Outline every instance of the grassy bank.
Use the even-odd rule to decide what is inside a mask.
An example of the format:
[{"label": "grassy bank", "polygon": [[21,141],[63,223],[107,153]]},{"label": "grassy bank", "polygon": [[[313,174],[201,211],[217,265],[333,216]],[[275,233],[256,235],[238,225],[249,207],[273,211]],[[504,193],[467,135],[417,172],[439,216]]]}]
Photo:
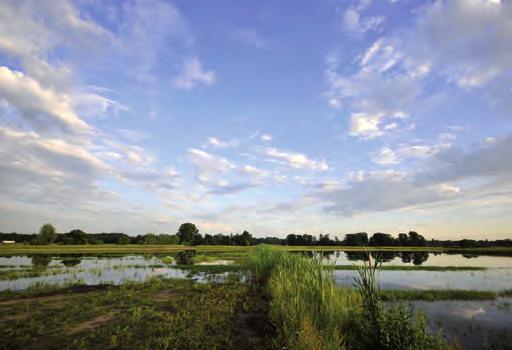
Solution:
[{"label": "grassy bank", "polygon": [[[196,246],[170,245],[115,245],[111,244],[91,245],[55,245],[35,246],[19,244],[11,245],[0,245],[0,256],[8,256],[28,254],[128,254],[133,253],[142,254],[146,253],[151,254],[156,254],[175,253],[179,251],[193,249],[200,253],[233,253],[235,256],[252,251],[255,247],[235,246]],[[456,248],[434,247],[366,247],[344,246],[275,246],[275,249],[286,251],[381,251],[425,252],[440,253],[467,254],[475,254],[505,256],[512,256],[512,248],[501,247],[479,248]]]}]

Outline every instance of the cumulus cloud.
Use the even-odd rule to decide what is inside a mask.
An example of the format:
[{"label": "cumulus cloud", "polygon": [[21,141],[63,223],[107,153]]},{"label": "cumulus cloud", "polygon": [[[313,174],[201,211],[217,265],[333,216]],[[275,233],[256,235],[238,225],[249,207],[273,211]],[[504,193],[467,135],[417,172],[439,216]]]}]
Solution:
[{"label": "cumulus cloud", "polygon": [[400,162],[400,160],[394,151],[388,147],[382,147],[376,152],[372,155],[372,161],[380,165],[392,165],[396,164]]},{"label": "cumulus cloud", "polygon": [[508,90],[506,81],[510,81],[512,65],[512,5],[508,2],[481,0],[455,0],[447,2],[438,2],[426,8],[419,20],[412,39],[406,43],[405,48],[410,56],[419,62],[424,61],[433,66],[445,76],[447,80],[452,81],[462,88],[467,89],[489,86],[494,90],[491,94],[498,91]]},{"label": "cumulus cloud", "polygon": [[287,151],[276,149],[278,148],[270,147],[265,149],[265,155],[269,157],[272,161],[276,161],[284,164],[290,167],[297,169],[308,169],[312,170],[325,171],[329,169],[327,162],[323,160],[314,160],[301,153]]},{"label": "cumulus cloud", "polygon": [[208,145],[209,145],[215,148],[225,148],[234,147],[238,145],[238,140],[223,141],[215,137],[208,137],[207,140]]},{"label": "cumulus cloud", "polygon": [[[441,85],[454,84],[465,91],[481,89],[481,94],[491,106],[502,106],[509,110],[511,100],[510,83],[512,77],[512,4],[502,1],[476,0],[456,0],[452,1],[438,1],[421,7],[411,27],[399,29],[390,35],[378,38],[352,61],[357,63],[356,72],[351,74],[341,73],[339,60],[331,55],[327,61],[326,78],[328,86],[326,97],[329,104],[335,108],[346,107],[351,115],[350,135],[369,139],[381,136],[392,130],[384,125],[393,125],[393,121],[388,121],[398,115],[409,115],[418,101],[426,92],[425,86],[435,78]],[[359,12],[356,8],[349,8],[346,13],[346,25],[354,30],[360,27]]]},{"label": "cumulus cloud", "polygon": [[[512,136],[508,136],[498,139],[491,144],[483,144],[472,150],[464,151],[454,146],[439,150],[434,154],[424,160],[414,172],[399,172],[391,170],[368,172],[363,171],[354,173],[352,177],[338,186],[324,189],[310,193],[309,197],[320,203],[324,204],[324,210],[329,213],[339,215],[348,216],[359,213],[366,213],[397,210],[455,200],[464,201],[474,198],[492,198],[510,193],[512,189],[512,162],[509,155],[512,150]],[[385,148],[382,153],[390,163],[394,163],[396,159],[394,152]]]},{"label": "cumulus cloud", "polygon": [[17,109],[23,117],[31,123],[46,126],[58,124],[65,129],[76,131],[87,131],[88,125],[76,115],[73,109],[72,101],[70,97],[64,94],[59,94],[51,90],[43,88],[38,82],[18,71],[13,71],[6,67],[0,67],[0,97],[4,98],[9,104]]},{"label": "cumulus cloud", "polygon": [[[416,78],[404,72],[398,72],[391,74],[383,74],[381,65],[372,63],[373,59],[371,49],[362,59],[363,67],[353,75],[347,76],[339,74],[339,60],[330,56],[328,60],[328,67],[326,71],[326,75],[329,88],[326,94],[330,104],[336,107],[343,105],[351,111],[350,126],[350,135],[370,139],[383,135],[397,127],[386,127],[397,123],[386,121],[406,118],[408,115],[407,111],[421,91]],[[385,67],[390,68],[390,63],[384,63]]]},{"label": "cumulus cloud", "polygon": [[216,80],[215,73],[211,70],[204,70],[200,61],[198,57],[193,57],[186,60],[183,65],[182,71],[179,76],[174,79],[173,82],[174,87],[184,90],[191,90],[198,86],[203,85],[212,85]]},{"label": "cumulus cloud", "polygon": [[372,153],[371,159],[374,163],[385,166],[397,164],[406,159],[425,159],[433,156],[452,147],[452,142],[455,138],[455,135],[451,134],[441,133],[438,137],[432,144],[416,143],[407,144],[405,143],[401,143],[393,149],[386,146],[382,147],[377,151]]},{"label": "cumulus cloud", "polygon": [[0,127],[0,166],[1,170],[2,196],[10,198],[14,201],[44,203],[51,203],[61,206],[76,203],[83,203],[83,198],[92,201],[111,199],[111,193],[102,189],[97,185],[96,180],[104,175],[109,167],[105,162],[86,149],[59,139],[44,137],[33,132],[27,132]]},{"label": "cumulus cloud", "polygon": [[248,165],[241,167],[226,159],[198,149],[188,149],[188,159],[195,169],[197,182],[205,189],[207,193],[214,194],[229,194],[239,192],[248,188],[261,185],[261,179],[265,176],[264,172],[253,166]]}]

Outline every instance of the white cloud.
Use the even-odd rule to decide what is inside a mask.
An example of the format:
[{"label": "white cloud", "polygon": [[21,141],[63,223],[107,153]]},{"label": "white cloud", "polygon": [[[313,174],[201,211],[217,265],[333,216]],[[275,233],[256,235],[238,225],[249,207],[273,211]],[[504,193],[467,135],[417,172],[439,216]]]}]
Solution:
[{"label": "white cloud", "polygon": [[455,136],[456,135],[441,133],[436,141],[429,145],[418,143],[407,144],[401,143],[393,149],[389,147],[381,147],[378,151],[373,153],[371,158],[374,163],[381,165],[391,165],[400,163],[403,159],[424,159],[435,155],[451,147]]},{"label": "white cloud", "polygon": [[377,152],[373,154],[372,159],[373,162],[380,165],[391,165],[399,163],[400,161],[399,159],[393,150],[388,147],[382,147],[382,148],[377,151]]},{"label": "white cloud", "polygon": [[349,32],[356,33],[364,33],[369,31],[378,29],[383,23],[385,18],[381,16],[367,17],[361,17],[361,8],[357,8],[349,7],[344,11],[342,20],[344,29]]},{"label": "white cloud", "polygon": [[350,134],[354,136],[359,136],[364,138],[371,139],[380,136],[384,133],[380,128],[381,119],[386,115],[383,114],[367,115],[360,113],[355,113],[351,115],[350,126]]},{"label": "white cloud", "polygon": [[[324,210],[329,213],[346,216],[361,213],[398,210],[452,201],[456,203],[466,203],[475,199],[481,202],[485,198],[489,199],[487,206],[492,205],[494,198],[499,198],[510,194],[512,190],[512,162],[510,162],[510,152],[512,152],[512,136],[507,136],[498,139],[490,145],[485,143],[470,151],[463,151],[454,147],[442,149],[433,154],[426,148],[415,148],[416,155],[423,157],[428,156],[411,172],[398,172],[391,170],[372,172],[359,171],[353,174],[350,179],[341,185],[333,188],[313,192],[307,195],[318,203],[325,205]],[[389,155],[390,151],[383,154]]]},{"label": "white cloud", "polygon": [[184,90],[191,90],[200,85],[211,85],[216,81],[215,73],[211,70],[204,70],[200,61],[196,56],[191,58],[187,59],[183,66],[182,71],[179,76],[174,79],[173,83],[174,87]]},{"label": "white cloud", "polygon": [[275,148],[265,148],[265,154],[273,160],[285,163],[287,165],[293,168],[300,169],[306,169],[323,171],[327,171],[329,168],[328,164],[323,160],[314,160],[309,158],[305,155],[300,153],[295,152],[285,151],[279,150]]},{"label": "white cloud", "polygon": [[0,97],[4,98],[11,106],[16,108],[24,118],[32,124],[39,124],[47,127],[51,125],[57,124],[66,129],[74,131],[86,131],[90,128],[86,123],[75,114],[71,97],[65,94],[59,94],[52,90],[43,88],[38,82],[20,72],[13,71],[6,67],[0,67]]},{"label": "white cloud", "polygon": [[[481,94],[492,106],[504,106],[505,110],[509,109],[511,100],[510,83],[512,76],[512,4],[508,2],[493,2],[485,0],[455,0],[451,1],[438,1],[421,7],[411,27],[401,28],[389,36],[378,38],[352,61],[359,63],[358,71],[352,74],[340,73],[346,71],[346,65],[341,66],[339,60],[330,58],[327,62],[326,76],[328,87],[325,98],[334,109],[344,105],[353,116],[351,123],[351,135],[372,138],[383,135],[387,129],[381,130],[385,120],[394,117],[398,113],[409,114],[425,91],[423,87],[434,79],[440,80],[444,83],[452,83],[464,90],[483,89]],[[345,14],[346,24],[352,31],[360,27],[360,10],[350,7]]]},{"label": "white cloud", "polygon": [[261,136],[261,140],[265,142],[269,142],[272,141],[273,138],[272,135],[268,134],[262,134]]},{"label": "white cloud", "polygon": [[209,194],[219,194],[221,195],[235,193],[249,188],[263,185],[263,180],[268,176],[267,172],[251,165],[239,166],[224,157],[217,156],[198,149],[188,149],[188,159],[195,169],[196,173],[196,178],[201,187]]},{"label": "white cloud", "polygon": [[[391,75],[384,75],[379,68],[371,68],[368,64],[351,76],[343,76],[338,73],[339,67],[338,60],[329,60],[326,72],[327,81],[329,86],[326,95],[331,105],[334,100],[337,107],[342,104],[351,111],[350,130],[350,135],[369,139],[381,136],[386,132],[394,129],[394,126],[386,127],[388,125],[393,125],[393,122],[386,122],[390,119],[402,119],[408,116],[407,111],[421,91],[416,79],[405,73],[399,73]],[[367,60],[372,60],[371,54]]]},{"label": "white cloud", "polygon": [[508,90],[503,84],[509,81],[512,63],[512,5],[508,2],[504,2],[481,0],[456,0],[447,2],[438,2],[428,7],[420,18],[410,41],[406,43],[405,48],[412,59],[419,61],[426,61],[449,80],[454,82],[464,89],[471,89],[490,85],[494,88],[491,94],[500,91]]},{"label": "white cloud", "polygon": [[209,145],[215,148],[224,148],[233,147],[237,146],[239,142],[236,139],[228,141],[222,141],[219,139],[215,137],[208,137],[207,139],[208,145]]}]

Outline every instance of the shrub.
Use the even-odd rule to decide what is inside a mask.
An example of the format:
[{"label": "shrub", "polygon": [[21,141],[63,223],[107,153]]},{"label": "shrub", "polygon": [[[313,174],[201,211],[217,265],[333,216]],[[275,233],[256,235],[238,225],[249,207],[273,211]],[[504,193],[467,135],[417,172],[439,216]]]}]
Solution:
[{"label": "shrub", "polygon": [[193,259],[196,253],[195,250],[185,250],[177,253],[175,258],[177,266],[178,265],[193,265]]}]

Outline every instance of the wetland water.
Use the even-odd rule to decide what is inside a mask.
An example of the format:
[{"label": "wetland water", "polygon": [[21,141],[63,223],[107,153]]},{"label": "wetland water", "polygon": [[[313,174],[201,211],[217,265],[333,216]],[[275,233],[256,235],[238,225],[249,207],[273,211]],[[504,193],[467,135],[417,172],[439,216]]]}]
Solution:
[{"label": "wetland water", "polygon": [[[67,256],[34,255],[25,256],[0,257],[0,291],[9,290],[22,290],[37,285],[61,285],[73,283],[89,285],[112,284],[116,285],[130,281],[141,282],[153,277],[178,278],[192,278],[198,281],[209,280],[213,278],[222,279],[226,274],[216,274],[194,273],[174,267],[174,263],[169,263],[169,256],[139,255],[111,256]],[[13,275],[5,278],[10,271]],[[224,259],[218,263],[225,263]]]}]

